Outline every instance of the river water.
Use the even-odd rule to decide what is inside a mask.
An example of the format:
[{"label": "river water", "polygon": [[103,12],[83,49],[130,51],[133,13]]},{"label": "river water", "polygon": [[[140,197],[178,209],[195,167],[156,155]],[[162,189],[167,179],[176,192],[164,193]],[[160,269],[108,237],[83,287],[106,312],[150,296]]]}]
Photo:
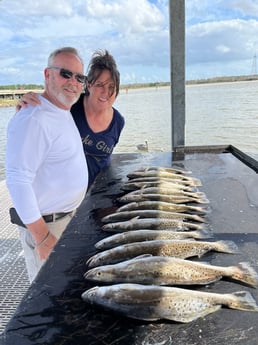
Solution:
[{"label": "river water", "polygon": [[[233,145],[257,159],[258,155],[258,81],[249,81],[247,82],[219,83],[213,84],[190,85],[186,86],[186,112],[185,145],[189,146],[196,145]],[[127,92],[122,89],[117,99],[115,105],[124,116],[126,121],[125,127],[121,135],[120,141],[115,149],[114,153],[137,152],[137,144],[143,144],[147,139],[149,152],[166,151],[171,151],[171,115],[170,88],[165,86],[159,88],[131,89]],[[0,108],[0,180],[4,180],[4,160],[6,140],[6,130],[8,122],[15,110],[14,106],[6,108]]]}]

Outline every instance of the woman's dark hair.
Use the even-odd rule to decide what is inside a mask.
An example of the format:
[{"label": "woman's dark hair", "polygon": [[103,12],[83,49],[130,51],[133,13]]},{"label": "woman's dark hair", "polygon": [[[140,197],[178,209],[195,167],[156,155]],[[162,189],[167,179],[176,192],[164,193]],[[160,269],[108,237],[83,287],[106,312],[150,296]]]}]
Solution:
[{"label": "woman's dark hair", "polygon": [[89,96],[89,91],[87,85],[87,83],[92,84],[98,79],[101,74],[103,70],[109,70],[111,74],[111,76],[115,84],[115,88],[116,96],[117,96],[119,92],[120,82],[120,74],[117,68],[117,66],[115,60],[111,54],[106,50],[102,51],[103,50],[99,50],[95,52],[94,53],[89,63],[88,67],[87,76],[87,80],[85,88],[85,94]]}]

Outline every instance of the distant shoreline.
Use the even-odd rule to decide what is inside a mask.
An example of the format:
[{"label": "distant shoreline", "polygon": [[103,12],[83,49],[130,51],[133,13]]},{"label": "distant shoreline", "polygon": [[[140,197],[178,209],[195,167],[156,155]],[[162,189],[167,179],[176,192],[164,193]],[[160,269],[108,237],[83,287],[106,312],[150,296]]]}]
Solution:
[{"label": "distant shoreline", "polygon": [[[204,79],[188,80],[186,80],[186,85],[190,85],[214,83],[234,82],[249,81],[254,81],[258,80],[258,75],[246,75],[242,76],[234,76],[216,77]],[[120,88],[121,90],[125,90],[143,88],[157,87],[170,86],[171,82],[153,82],[151,83],[145,83],[125,84],[121,85]],[[14,106],[18,103],[18,99],[10,99],[0,98],[0,107],[10,107]],[[4,91],[5,90],[10,89],[10,86],[6,86],[6,89],[4,89],[5,86],[0,87],[0,89]],[[31,85],[27,89],[25,84],[24,87],[24,91],[28,90],[32,90]],[[42,90],[42,85],[38,86],[36,86],[37,91],[40,87]]]},{"label": "distant shoreline", "polygon": [[253,81],[258,80],[258,75],[244,75],[242,76],[234,76],[216,77],[204,79],[191,80],[187,80],[185,85],[198,84],[212,83],[229,82],[250,81]]},{"label": "distant shoreline", "polygon": [[[215,83],[226,82],[250,81],[253,81],[258,80],[258,75],[245,75],[241,76],[231,76],[219,77],[215,77],[204,79],[186,80],[186,85],[199,84]],[[121,85],[120,89],[126,89],[126,88],[130,89],[135,88],[140,88],[147,87],[170,86],[170,82],[154,82],[152,83],[139,83],[133,84]]]}]

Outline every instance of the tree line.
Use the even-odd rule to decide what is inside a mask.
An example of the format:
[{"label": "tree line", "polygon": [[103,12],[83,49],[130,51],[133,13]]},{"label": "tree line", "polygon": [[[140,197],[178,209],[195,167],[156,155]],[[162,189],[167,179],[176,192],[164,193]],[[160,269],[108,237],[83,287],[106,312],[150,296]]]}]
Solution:
[{"label": "tree line", "polygon": [[35,90],[44,89],[44,87],[43,85],[29,84],[17,84],[13,85],[0,85],[0,90]]}]

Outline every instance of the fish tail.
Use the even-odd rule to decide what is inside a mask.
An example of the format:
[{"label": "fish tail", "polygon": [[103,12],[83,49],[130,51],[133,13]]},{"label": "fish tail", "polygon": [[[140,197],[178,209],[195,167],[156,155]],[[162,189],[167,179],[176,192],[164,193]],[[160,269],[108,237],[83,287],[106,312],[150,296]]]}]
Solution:
[{"label": "fish tail", "polygon": [[198,192],[186,190],[183,190],[183,194],[194,198],[206,198],[206,194],[202,192]]},{"label": "fish tail", "polygon": [[205,197],[201,198],[199,197],[197,198],[193,198],[193,202],[196,202],[202,204],[208,204],[211,202]]},{"label": "fish tail", "polygon": [[196,196],[201,197],[205,197],[206,199],[206,194],[203,192],[196,191],[198,192],[193,192]]},{"label": "fish tail", "polygon": [[240,292],[236,292],[226,296],[230,297],[229,298],[227,303],[226,304],[229,308],[247,311],[253,311],[257,312],[258,310],[258,306],[256,303],[256,302],[250,292],[244,291],[238,291]]},{"label": "fish tail", "polygon": [[185,225],[184,229],[188,229],[189,231],[189,229],[200,230],[208,231],[209,227],[210,226],[206,223],[202,223],[188,222],[183,222],[183,225]]},{"label": "fish tail", "polygon": [[[183,190],[184,192],[187,196],[187,193],[191,194],[196,193],[194,188],[192,187],[194,186],[188,185],[182,185],[181,188],[182,192]],[[177,189],[180,190],[180,188]]]},{"label": "fish tail", "polygon": [[228,253],[233,254],[239,253],[239,251],[238,246],[232,241],[228,241],[222,240],[217,242],[217,250],[220,252]]},{"label": "fish tail", "polygon": [[258,286],[258,275],[257,273],[251,266],[248,262],[241,262],[243,263],[239,263],[234,269],[234,271],[232,275],[232,278],[243,282],[249,285],[254,286]]},{"label": "fish tail", "polygon": [[208,209],[204,207],[200,206],[190,206],[190,205],[186,208],[189,209],[191,211],[193,211],[197,213],[203,214],[207,214],[212,212]]},{"label": "fish tail", "polygon": [[203,223],[207,223],[208,222],[207,219],[206,219],[203,217],[199,215],[191,215],[191,218],[199,222]]},{"label": "fish tail", "polygon": [[189,186],[193,186],[197,187],[198,186],[202,186],[202,183],[200,179],[186,176],[182,176],[182,183],[188,184]]},{"label": "fish tail", "polygon": [[209,230],[205,229],[200,229],[202,230],[197,230],[193,232],[193,237],[197,239],[205,239],[212,238],[213,236],[213,235]]}]

